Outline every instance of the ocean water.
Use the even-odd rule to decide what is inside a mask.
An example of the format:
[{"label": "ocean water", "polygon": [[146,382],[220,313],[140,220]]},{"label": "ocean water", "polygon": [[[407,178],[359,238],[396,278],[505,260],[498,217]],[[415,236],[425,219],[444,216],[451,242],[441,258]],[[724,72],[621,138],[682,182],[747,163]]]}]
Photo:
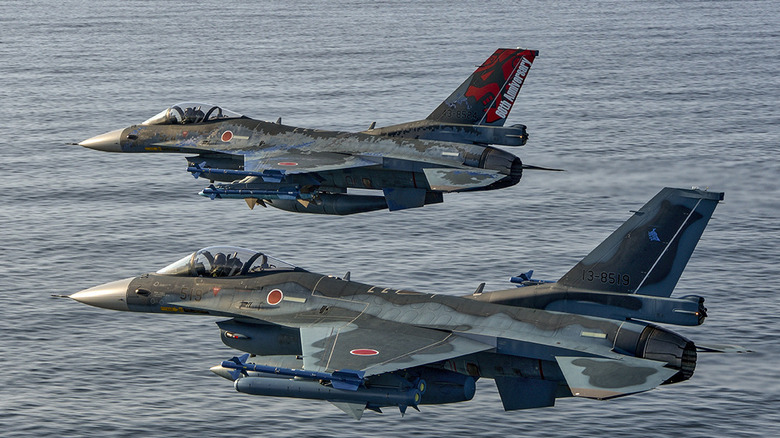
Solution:
[{"label": "ocean water", "polygon": [[[0,2],[0,186],[3,190],[0,226],[4,256],[0,276],[0,436],[304,436],[333,437],[396,436],[778,436],[780,432],[780,349],[776,282],[780,274],[780,128],[778,59],[780,8],[772,1],[561,2],[335,1],[281,2],[12,1]],[[257,397],[236,393],[230,384],[207,370],[235,353],[221,344],[214,318],[113,312],[50,297],[155,270],[198,248],[223,243],[255,248],[313,271],[338,275],[350,270],[355,281],[453,295],[469,294],[483,281],[488,291],[508,287],[508,276],[534,268],[536,277],[556,280],[663,186],[698,186],[726,192],[674,294],[705,296],[710,317],[701,327],[672,328],[699,343],[739,344],[754,351],[748,354],[701,354],[692,380],[609,402],[564,398],[553,408],[504,413],[493,381],[481,379],[475,399],[467,403],[422,407],[422,412],[367,414],[359,424],[328,403]],[[204,185],[188,176],[182,156],[106,154],[66,144],[142,121],[173,103],[188,100],[212,102],[253,117],[324,129],[359,130],[424,118],[497,47],[518,46],[540,50],[508,123],[526,123],[531,137],[526,147],[510,149],[527,163],[567,169],[565,173],[527,172],[519,185],[495,192],[445,195],[445,203],[401,212],[377,212],[345,217],[298,215],[273,209],[248,210],[242,201],[212,201],[195,195]]]}]

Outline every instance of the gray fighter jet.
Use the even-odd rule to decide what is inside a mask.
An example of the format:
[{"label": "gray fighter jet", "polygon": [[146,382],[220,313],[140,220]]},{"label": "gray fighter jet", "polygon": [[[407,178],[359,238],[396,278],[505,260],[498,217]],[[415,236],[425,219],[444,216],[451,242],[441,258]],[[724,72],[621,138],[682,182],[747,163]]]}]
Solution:
[{"label": "gray fighter jet", "polygon": [[[538,51],[518,49],[499,49],[425,119],[382,128],[374,128],[358,133],[327,131],[282,125],[281,118],[275,122],[256,120],[214,105],[191,103],[173,105],[142,123],[87,139],[77,144],[92,149],[113,152],[157,152],[190,154],[187,170],[196,178],[203,177],[212,183],[199,194],[212,198],[242,198],[253,208],[258,204],[298,212],[343,215],[384,209],[399,210],[443,202],[443,193],[499,189],[517,184],[524,169],[543,169],[535,166],[525,166],[515,155],[489,145],[522,146],[528,138],[525,125],[503,126]],[[358,189],[383,190],[383,197],[350,192]]]},{"label": "gray fighter jet", "polygon": [[557,398],[573,396],[607,400],[690,379],[696,366],[697,348],[692,341],[651,322],[693,326],[701,324],[707,314],[701,296],[669,297],[723,193],[665,188],[557,282],[533,281],[527,273],[515,279],[521,287],[485,293],[482,284],[475,293],[462,297],[368,285],[342,278],[310,272],[262,253],[234,247],[210,247],[198,251],[154,273],[108,283],[70,295],[72,299],[95,306],[124,311],[210,315],[230,318],[217,323],[223,343],[247,354],[224,361],[211,371],[233,381],[236,391],[258,395],[327,400],[359,420],[365,409],[377,411],[390,405],[405,412],[408,407],[465,401],[474,397],[476,380],[481,377],[495,379],[505,411],[552,406]]}]

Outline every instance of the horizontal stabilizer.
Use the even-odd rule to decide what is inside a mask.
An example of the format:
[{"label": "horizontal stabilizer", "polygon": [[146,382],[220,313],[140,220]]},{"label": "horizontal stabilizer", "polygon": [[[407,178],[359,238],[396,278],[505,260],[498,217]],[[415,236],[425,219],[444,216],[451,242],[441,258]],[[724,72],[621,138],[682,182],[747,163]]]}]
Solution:
[{"label": "horizontal stabilizer", "polygon": [[573,396],[603,400],[646,391],[655,388],[676,374],[677,370],[665,367],[665,363],[645,359],[626,357],[619,359],[615,359],[588,357],[555,357]]},{"label": "horizontal stabilizer", "polygon": [[448,192],[484,187],[494,183],[506,177],[507,176],[499,172],[485,169],[462,169],[440,168],[427,168],[423,170],[431,189]]}]

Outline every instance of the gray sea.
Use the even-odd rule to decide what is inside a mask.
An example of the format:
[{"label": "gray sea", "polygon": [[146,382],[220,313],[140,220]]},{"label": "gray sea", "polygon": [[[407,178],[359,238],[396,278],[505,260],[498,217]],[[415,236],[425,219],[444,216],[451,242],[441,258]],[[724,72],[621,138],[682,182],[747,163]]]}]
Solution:
[{"label": "gray sea", "polygon": [[[342,437],[387,436],[611,436],[780,436],[780,304],[778,300],[780,217],[780,7],[776,1],[342,1],[72,1],[0,1],[0,231],[3,253],[0,271],[0,436],[285,436]],[[754,351],[748,354],[700,354],[695,376],[686,382],[607,402],[570,398],[546,409],[504,412],[492,380],[480,380],[472,402],[410,410],[404,418],[390,408],[382,416],[369,411],[358,423],[328,403],[246,396],[207,369],[235,353],[222,344],[213,317],[119,313],[50,297],[158,269],[200,247],[227,243],[257,249],[316,272],[340,275],[348,270],[360,282],[453,295],[469,294],[483,281],[489,290],[507,288],[509,276],[534,268],[536,277],[556,280],[663,186],[698,186],[726,192],[674,294],[706,296],[709,318],[701,327],[672,328],[699,343],[739,344]],[[211,200],[195,195],[205,184],[187,174],[183,156],[103,153],[66,144],[142,121],[178,101],[206,101],[257,118],[301,126],[354,131],[424,118],[497,48],[518,46],[540,50],[508,123],[525,123],[531,136],[527,146],[511,150],[529,164],[565,168],[565,173],[527,171],[519,185],[494,192],[446,195],[445,203],[412,210],[333,217],[294,214],[274,209],[249,210],[241,200]]]}]

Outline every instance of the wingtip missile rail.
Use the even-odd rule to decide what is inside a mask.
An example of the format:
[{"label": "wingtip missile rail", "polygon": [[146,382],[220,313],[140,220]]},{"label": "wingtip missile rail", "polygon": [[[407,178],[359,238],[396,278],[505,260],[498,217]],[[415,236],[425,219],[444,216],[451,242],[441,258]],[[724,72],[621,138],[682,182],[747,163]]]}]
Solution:
[{"label": "wingtip missile rail", "polygon": [[250,355],[246,354],[239,357],[235,357],[220,364],[224,368],[232,369],[231,376],[237,379],[248,371],[313,380],[322,381],[329,381],[334,388],[343,390],[356,391],[364,382],[364,371],[350,370],[349,369],[337,370],[332,373],[312,371],[248,363],[246,361]]},{"label": "wingtip missile rail", "polygon": [[313,194],[309,193],[302,193],[298,188],[282,189],[271,189],[235,188],[228,188],[221,186],[216,186],[212,184],[205,188],[199,193],[201,196],[208,197],[213,200],[218,198],[239,199],[254,198],[268,200],[302,200],[309,201],[313,199]]},{"label": "wingtip missile rail", "polygon": [[217,175],[232,175],[246,177],[259,177],[265,182],[274,183],[278,183],[282,181],[285,175],[285,172],[271,169],[267,169],[260,172],[235,169],[225,169],[221,168],[207,167],[207,163],[205,161],[198,164],[196,163],[191,166],[188,166],[186,170],[192,174],[195,179],[197,179],[204,175],[208,176]]}]

